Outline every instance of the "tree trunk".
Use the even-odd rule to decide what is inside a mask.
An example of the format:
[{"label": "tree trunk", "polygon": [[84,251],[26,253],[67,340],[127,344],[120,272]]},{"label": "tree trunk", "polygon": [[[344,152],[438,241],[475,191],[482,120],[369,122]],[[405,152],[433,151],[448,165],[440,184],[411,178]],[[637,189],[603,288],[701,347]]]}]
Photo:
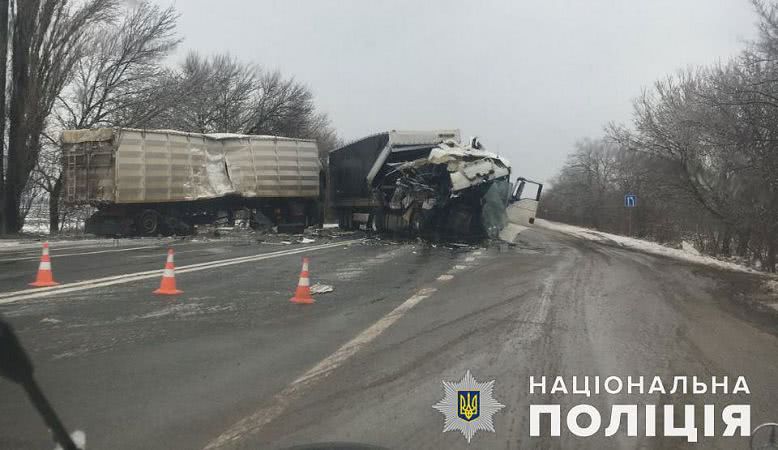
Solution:
[{"label": "tree trunk", "polygon": [[731,228],[727,226],[725,229],[724,234],[721,245],[721,253],[725,256],[731,256],[731,243],[733,238]]},{"label": "tree trunk", "polygon": [[9,0],[0,0],[0,234],[6,233],[5,213],[3,205],[5,205],[4,198],[5,188],[4,190],[5,176],[4,160],[5,150],[6,98],[7,59],[9,23],[8,25]]},{"label": "tree trunk", "polygon": [[61,172],[49,194],[49,223],[50,235],[58,232],[60,228],[60,200],[63,183],[63,176]]},{"label": "tree trunk", "polygon": [[10,99],[9,122],[9,129],[8,162],[4,195],[3,214],[7,233],[18,232],[21,228],[21,221],[19,215],[19,208],[21,196],[31,170],[28,144],[26,140],[28,119],[33,119],[25,116],[29,106],[36,103],[37,99],[27,97],[36,94],[27,90],[31,67],[28,67],[31,36],[34,21],[29,17],[31,5],[27,5],[27,9],[22,9],[23,3],[19,3],[14,27],[13,40],[13,51],[11,61],[11,79],[12,87]]},{"label": "tree trunk", "polygon": [[737,255],[741,257],[748,257],[748,246],[750,238],[750,233],[746,230],[742,230],[738,235]]}]

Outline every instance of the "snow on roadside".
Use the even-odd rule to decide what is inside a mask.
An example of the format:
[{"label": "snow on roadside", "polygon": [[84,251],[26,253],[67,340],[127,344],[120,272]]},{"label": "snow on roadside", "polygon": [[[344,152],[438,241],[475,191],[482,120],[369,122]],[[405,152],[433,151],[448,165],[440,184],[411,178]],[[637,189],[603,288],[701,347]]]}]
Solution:
[{"label": "snow on roadside", "polygon": [[576,226],[540,219],[536,219],[535,224],[541,227],[561,232],[581,238],[594,241],[614,243],[624,247],[641,251],[652,254],[670,257],[676,259],[722,269],[743,272],[765,275],[766,274],[742,265],[720,260],[712,257],[700,254],[693,246],[686,242],[682,249],[671,248],[658,243],[594,230]]}]

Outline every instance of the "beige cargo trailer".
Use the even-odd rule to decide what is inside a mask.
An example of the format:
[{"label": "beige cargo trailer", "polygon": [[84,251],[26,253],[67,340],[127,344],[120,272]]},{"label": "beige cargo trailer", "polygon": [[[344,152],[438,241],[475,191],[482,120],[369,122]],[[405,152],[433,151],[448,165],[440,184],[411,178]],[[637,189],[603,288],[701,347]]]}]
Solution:
[{"label": "beige cargo trailer", "polygon": [[314,221],[321,190],[321,169],[316,141],[273,136],[189,133],[170,130],[149,130],[118,128],[63,131],[61,138],[65,173],[65,202],[72,204],[91,204],[100,209],[88,224],[96,234],[153,234],[186,231],[194,224],[207,222],[222,213],[229,217],[239,210],[259,211],[275,223],[290,222],[307,224]]}]

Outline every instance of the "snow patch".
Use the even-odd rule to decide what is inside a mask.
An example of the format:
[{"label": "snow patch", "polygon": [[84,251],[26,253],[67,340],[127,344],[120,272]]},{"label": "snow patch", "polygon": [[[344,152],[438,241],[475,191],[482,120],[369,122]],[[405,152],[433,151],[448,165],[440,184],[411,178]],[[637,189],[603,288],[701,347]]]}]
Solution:
[{"label": "snow patch", "polygon": [[682,241],[681,244],[681,249],[686,252],[690,254],[698,256],[702,254],[695,248],[693,244],[687,241]]},{"label": "snow patch", "polygon": [[696,254],[686,249],[677,249],[668,247],[661,244],[629,237],[602,232],[571,225],[540,219],[536,219],[536,225],[545,228],[592,241],[609,242],[617,244],[623,247],[694,263],[722,269],[743,272],[764,274],[745,266],[717,259],[710,256],[702,255],[698,252]]}]

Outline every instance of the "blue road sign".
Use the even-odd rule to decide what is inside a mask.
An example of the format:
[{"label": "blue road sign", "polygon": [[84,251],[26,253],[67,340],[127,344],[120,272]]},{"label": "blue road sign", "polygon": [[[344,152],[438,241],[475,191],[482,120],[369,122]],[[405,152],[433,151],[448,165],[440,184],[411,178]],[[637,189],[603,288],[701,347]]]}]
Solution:
[{"label": "blue road sign", "polygon": [[630,208],[636,207],[637,201],[637,196],[634,194],[626,194],[624,198],[625,206],[625,207]]}]

